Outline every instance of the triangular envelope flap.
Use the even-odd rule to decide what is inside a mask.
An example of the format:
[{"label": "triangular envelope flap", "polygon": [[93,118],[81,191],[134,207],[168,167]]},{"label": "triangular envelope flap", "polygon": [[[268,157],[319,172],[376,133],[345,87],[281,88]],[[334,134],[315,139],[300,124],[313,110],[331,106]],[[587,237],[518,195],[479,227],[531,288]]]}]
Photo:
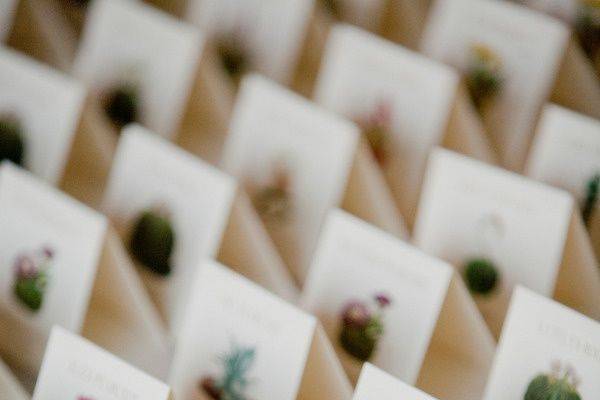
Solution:
[{"label": "triangular envelope flap", "polygon": [[170,258],[173,272],[167,277],[159,278],[150,271],[143,270],[143,276],[173,330],[178,326],[198,263],[205,257],[212,257],[217,253],[232,205],[236,189],[236,182],[229,176],[138,125],[132,125],[123,131],[114,161],[102,207],[115,223],[121,234],[127,237],[136,220],[144,211],[154,210],[168,214],[175,233],[173,253]]},{"label": "triangular envelope flap", "polygon": [[556,374],[558,379],[565,377],[574,382],[581,399],[595,399],[600,391],[600,365],[599,361],[600,347],[600,324],[577,313],[569,308],[537,294],[523,287],[518,287],[514,292],[510,308],[498,347],[494,363],[483,398],[487,400],[497,400],[509,398],[522,398],[532,380],[541,374],[551,375]]},{"label": "triangular envelope flap", "polygon": [[[0,226],[0,265],[5,266],[0,272],[0,281],[4,288],[0,303],[3,319],[0,325],[0,343],[6,356],[21,364],[21,368],[36,371],[42,358],[44,344],[53,324],[57,324],[74,331],[80,330],[86,312],[106,229],[106,219],[102,216],[5,161],[0,168]],[[33,279],[41,283],[27,290],[27,284]]]},{"label": "triangular envelope flap", "polygon": [[417,386],[425,391],[445,400],[478,400],[483,392],[487,374],[493,360],[495,345],[493,337],[490,332],[462,281],[455,274],[449,287],[427,354],[423,362]]},{"label": "triangular envelope flap", "polygon": [[[195,279],[193,294],[183,327],[179,335],[169,380],[176,398],[191,398],[195,396],[205,400],[209,398],[204,391],[223,390],[230,395],[229,390],[240,389],[247,398],[262,398],[271,397],[284,400],[295,400],[309,351],[315,327],[315,319],[235,273],[214,262],[205,261]],[[227,367],[227,359],[243,355],[247,359],[246,368],[236,374]],[[219,384],[227,380],[235,385],[224,387]]]},{"label": "triangular envelope flap", "polygon": [[7,48],[0,48],[0,118],[14,118],[21,128],[24,144],[23,165],[41,178],[54,184],[58,182],[63,172],[85,97],[85,90],[81,84],[51,68]]},{"label": "triangular envelope flap", "polygon": [[446,150],[437,149],[432,152],[417,219],[414,238],[416,244],[429,253],[448,261],[461,271],[466,263],[475,259],[483,258],[491,261],[500,272],[500,283],[497,291],[486,305],[486,319],[494,331],[498,334],[512,288],[517,282],[548,296],[552,295],[561,261],[573,207],[572,198],[565,192]]},{"label": "triangular envelope flap", "polygon": [[441,142],[459,81],[457,73],[447,66],[428,59],[405,48],[349,25],[337,25],[329,36],[323,63],[316,88],[315,98],[318,103],[357,122],[367,130],[371,124],[382,124],[387,131],[384,138],[381,160],[392,190],[401,207],[402,214],[412,221],[428,152],[432,146]]},{"label": "triangular envelope flap", "polygon": [[416,381],[453,273],[451,266],[429,256],[370,225],[344,212],[337,210],[330,213],[322,233],[301,301],[302,305],[321,320],[328,335],[336,344],[336,349],[347,371],[353,380],[357,380],[362,363],[351,357],[337,341],[342,323],[343,311],[349,303],[358,302],[370,306],[375,296],[384,295],[391,303],[382,310],[383,334],[370,361],[381,368],[408,382]]},{"label": "triangular envelope flap", "polygon": [[109,400],[134,399],[169,400],[170,391],[167,385],[136,369],[113,355],[82,338],[56,326],[52,331],[34,393],[32,399],[39,400],[97,398]]},{"label": "triangular envelope flap", "polygon": [[549,95],[570,34],[564,25],[552,18],[509,2],[492,0],[477,1],[469,0],[437,0],[433,7],[423,36],[421,49],[427,55],[450,64],[462,71],[468,70],[476,46],[483,46],[497,55],[501,63],[502,85],[498,94],[483,115],[488,129],[499,149],[503,163],[512,169],[518,170],[522,167],[539,109]]},{"label": "triangular envelope flap", "polygon": [[0,5],[0,43],[7,38],[10,32],[12,26],[12,22],[15,15],[16,8],[18,3],[17,0],[4,0]]},{"label": "triangular envelope flap", "polygon": [[10,400],[29,400],[29,396],[21,385],[17,379],[12,373],[8,366],[6,365],[0,359],[0,392],[3,396],[3,399]]},{"label": "triangular envelope flap", "polygon": [[224,152],[222,163],[224,169],[245,183],[253,199],[282,175],[289,187],[290,201],[289,214],[285,221],[275,219],[267,226],[282,256],[299,281],[303,281],[317,240],[318,232],[328,210],[339,203],[342,198],[358,141],[358,127],[314,105],[307,100],[257,75],[249,75],[242,83]]},{"label": "triangular envelope flap", "polygon": [[314,0],[281,0],[275,1],[253,0],[193,0],[187,3],[186,19],[198,25],[217,42],[230,38],[249,51],[248,57],[252,68],[282,83],[289,81],[295,69],[295,65],[300,53],[314,3]]},{"label": "triangular envelope flap", "polygon": [[163,136],[172,137],[176,131],[183,115],[185,105],[195,76],[203,41],[202,35],[197,29],[140,2],[102,0],[92,3],[88,14],[81,44],[73,68],[74,75],[94,88],[94,95],[101,96],[123,84],[137,86],[140,97],[140,122]]},{"label": "triangular envelope flap", "polygon": [[404,383],[398,379],[369,363],[365,363],[363,367],[354,393],[353,400],[395,400],[400,397],[407,400],[435,400],[434,398],[419,390]]},{"label": "triangular envelope flap", "polygon": [[113,229],[109,229],[106,238],[104,250],[100,262],[88,311],[82,332],[83,336],[144,371],[158,377],[166,376],[170,354],[167,332],[159,315],[138,277],[123,245],[118,235]]}]

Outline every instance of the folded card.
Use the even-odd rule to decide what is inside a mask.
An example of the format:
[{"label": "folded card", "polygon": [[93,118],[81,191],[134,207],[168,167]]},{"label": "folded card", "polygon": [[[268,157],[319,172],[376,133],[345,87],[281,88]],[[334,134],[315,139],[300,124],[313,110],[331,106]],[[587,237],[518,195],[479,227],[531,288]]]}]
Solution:
[{"label": "folded card", "polygon": [[212,257],[217,254],[235,194],[236,184],[233,179],[204,162],[138,125],[131,125],[122,132],[101,209],[109,216],[128,245],[131,254],[138,265],[140,273],[160,311],[170,327],[174,330],[178,327],[191,289],[191,284],[200,262],[204,257]]},{"label": "folded card", "polygon": [[159,373],[161,365],[155,363],[167,354],[166,340],[160,321],[127,259],[123,259],[123,252],[107,224],[105,217],[79,203],[8,162],[4,162],[0,168],[0,252],[0,351],[7,362],[17,371],[20,378],[28,384],[34,382],[43,354],[46,340],[54,324],[79,333],[153,373]]},{"label": "folded card", "polygon": [[0,147],[0,160],[7,159],[26,168],[43,179],[53,184],[57,184],[61,178],[68,158],[71,146],[78,124],[85,96],[84,87],[73,79],[12,50],[0,47],[0,135],[4,138]]},{"label": "folded card", "polygon": [[283,400],[304,399],[349,399],[351,389],[335,356],[323,335],[318,334],[320,328],[315,319],[251,283],[241,276],[214,262],[206,261],[198,265],[201,269],[199,274],[195,277],[188,310],[172,363],[169,382],[177,399],[275,398]]},{"label": "folded card", "polygon": [[552,18],[507,1],[489,0],[440,0],[435,2],[423,38],[421,48],[426,55],[454,66],[463,73],[473,103],[480,113],[487,129],[496,145],[503,164],[514,171],[522,168],[540,108],[549,96],[568,41],[569,31],[563,24]]},{"label": "folded card", "polygon": [[568,193],[503,170],[442,149],[437,149],[431,154],[414,233],[414,241],[420,248],[453,264],[466,281],[493,333],[499,335],[513,287],[517,284],[522,284],[543,295],[556,298],[591,315],[600,315],[600,281],[595,261],[589,259],[590,243],[585,237],[578,214],[574,212],[574,201]]},{"label": "folded card", "polygon": [[[444,262],[434,258],[359,219],[339,210],[331,211],[324,226],[300,303],[308,311],[319,318],[350,378],[356,382],[364,362],[368,361],[387,372],[410,384],[418,383],[442,398],[457,398],[454,396],[474,396],[481,393],[487,368],[491,362],[494,348],[493,339],[479,315],[473,312],[476,308],[464,288],[453,277],[453,268]],[[447,385],[434,370],[449,351],[454,354],[452,369],[461,378],[462,386]],[[469,338],[471,345],[463,348],[449,339],[457,332]]]},{"label": "folded card", "polygon": [[560,398],[571,399],[595,399],[600,391],[600,382],[598,378],[600,371],[600,325],[597,321],[587,318],[564,306],[541,296],[523,287],[519,287],[515,289],[483,400]]},{"label": "folded card", "polygon": [[8,36],[10,32],[12,26],[12,22],[15,15],[18,2],[17,0],[0,0],[0,42],[4,41]]},{"label": "folded card", "polygon": [[413,221],[422,179],[426,165],[427,156],[432,147],[442,142],[458,87],[458,75],[451,68],[428,59],[393,43],[349,25],[337,25],[330,33],[315,92],[315,102],[357,123],[370,146],[373,155],[384,172],[396,200],[406,220]]},{"label": "folded card", "polygon": [[186,103],[195,78],[203,41],[202,35],[197,29],[151,7],[138,2],[110,0],[98,0],[90,4],[83,36],[73,68],[74,75],[91,87],[93,99],[105,112],[107,125],[117,129],[131,122],[139,122],[162,136],[173,137],[177,131],[185,110]]},{"label": "folded card", "polygon": [[313,6],[313,0],[190,0],[185,13],[185,18],[198,26],[209,35],[224,69],[233,77],[249,70],[254,70],[283,83],[288,83],[294,72],[306,33]]},{"label": "folded card", "polygon": [[354,393],[353,400],[394,400],[400,398],[408,400],[435,400],[430,396],[408,385],[370,364],[366,362],[363,367]]},{"label": "folded card", "polygon": [[105,350],[62,328],[55,326],[52,330],[47,346],[43,362],[33,396],[33,400],[51,400],[60,399],[83,400],[101,399],[106,400],[133,400],[137,399],[160,400],[169,400],[170,390],[167,385],[133,367]]},{"label": "folded card", "polygon": [[549,105],[545,108],[538,126],[536,137],[526,167],[526,174],[535,179],[568,191],[573,195],[578,202],[583,220],[592,236],[592,242],[595,246],[596,254],[600,255],[600,195],[600,121],[574,112],[555,105]]}]

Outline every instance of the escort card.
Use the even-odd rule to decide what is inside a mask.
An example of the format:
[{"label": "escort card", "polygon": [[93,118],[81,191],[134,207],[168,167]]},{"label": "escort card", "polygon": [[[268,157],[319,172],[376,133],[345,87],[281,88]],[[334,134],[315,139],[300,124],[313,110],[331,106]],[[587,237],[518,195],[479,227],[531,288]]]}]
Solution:
[{"label": "escort card", "polygon": [[156,362],[166,355],[166,339],[160,322],[132,268],[123,257],[123,252],[103,216],[50,187],[6,161],[0,168],[0,224],[3,228],[0,234],[0,286],[0,351],[5,359],[24,381],[33,383],[41,362],[47,337],[52,326],[56,324],[75,332],[82,332],[84,336],[153,373],[159,373],[162,366]]},{"label": "escort card", "polygon": [[413,221],[422,179],[426,165],[427,155],[433,146],[441,143],[446,129],[458,86],[458,76],[452,69],[357,28],[347,25],[338,25],[331,30],[315,93],[315,100],[323,106],[356,122],[361,129],[379,166],[384,170],[388,182],[403,215],[409,223]]},{"label": "escort card", "polygon": [[[574,206],[572,198],[567,193],[500,169],[442,149],[436,149],[431,156],[414,232],[414,241],[422,249],[451,263],[464,278],[493,333],[499,335],[513,287],[517,284],[522,284],[543,295],[560,297],[571,305],[594,315],[600,312],[597,294],[600,289],[595,263],[583,258],[589,251],[589,243],[581,242],[578,221],[573,215]],[[573,284],[573,280],[587,282],[582,284],[590,289],[584,293]]]},{"label": "escort card", "polygon": [[[264,398],[271,397],[283,400],[292,400],[297,398],[330,399],[349,399],[351,389],[326,341],[322,342],[316,332],[319,328],[315,319],[251,283],[235,273],[214,262],[206,261],[195,279],[189,308],[175,352],[169,380],[176,398],[207,400],[218,398]],[[314,356],[321,357],[320,363],[314,365]],[[311,367],[317,374],[305,371]],[[310,391],[306,393],[302,386],[308,386]]]},{"label": "escort card", "polygon": [[7,48],[0,48],[0,124],[4,127],[3,132],[10,131],[12,146],[6,145],[7,154],[0,155],[0,160],[4,157],[23,166],[46,181],[56,185],[60,180],[66,164],[82,110],[85,94],[83,86],[69,77]]},{"label": "escort card", "polygon": [[600,121],[585,116],[555,105],[548,105],[544,110],[538,126],[536,137],[526,167],[526,174],[535,179],[568,191],[573,195],[579,206],[583,220],[592,235],[592,243],[596,245],[596,254],[600,255],[600,219],[598,195],[598,188],[600,184]]},{"label": "escort card", "polygon": [[134,400],[138,399],[159,400],[169,400],[170,390],[167,385],[140,371],[101,348],[76,335],[57,326],[52,329],[41,369],[33,396],[33,400],[48,400],[61,399],[84,400],[92,399],[115,400]]},{"label": "escort card", "polygon": [[160,135],[171,138],[177,131],[185,110],[186,103],[195,78],[203,41],[202,36],[197,29],[159,11],[137,2],[109,0],[98,0],[91,4],[78,53],[73,68],[74,75],[90,86],[95,100],[106,116],[106,125],[114,129],[131,121],[139,122]]},{"label": "escort card", "polygon": [[[331,212],[325,224],[300,302],[303,307],[321,321],[351,379],[356,382],[364,362],[368,361],[409,384],[422,384],[431,392],[452,398],[459,393],[456,388],[443,387],[434,367],[448,350],[461,355],[457,358],[470,359],[462,365],[453,365],[451,369],[461,376],[462,387],[460,395],[480,393],[485,377],[486,366],[490,364],[494,348],[492,337],[478,314],[464,287],[453,280],[453,268],[444,262],[429,256],[392,236],[344,212],[337,210]],[[461,332],[471,337],[473,346],[462,349],[449,342],[439,343],[440,338],[451,335],[450,331]],[[470,370],[474,366],[481,369],[477,374]],[[472,386],[465,385],[464,381],[470,381]],[[469,325],[469,333],[463,332]]]},{"label": "escort card", "polygon": [[363,367],[354,393],[353,400],[395,400],[400,397],[407,400],[436,400],[419,390],[408,385],[370,364],[366,362]]},{"label": "escort card", "polygon": [[462,72],[474,104],[482,116],[486,127],[497,147],[503,164],[513,170],[520,170],[523,166],[539,111],[549,95],[567,44],[569,33],[565,26],[552,18],[507,1],[487,0],[451,0],[435,2],[422,41],[422,49],[425,54],[435,59],[448,63]]},{"label": "escort card", "polygon": [[0,42],[1,42],[7,39],[12,27],[12,22],[16,13],[16,9],[18,4],[17,0],[0,0]]},{"label": "escort card", "polygon": [[161,313],[171,329],[175,330],[179,325],[199,262],[205,257],[212,257],[217,254],[235,194],[236,184],[233,179],[138,125],[132,125],[124,129],[117,150],[103,202],[102,208],[111,219],[126,242],[141,275]]},{"label": "escort card", "polygon": [[584,399],[594,399],[600,392],[600,382],[597,378],[600,373],[600,324],[562,305],[541,296],[523,287],[519,287],[515,289],[494,362],[483,400],[544,398],[542,396]]},{"label": "escort card", "polygon": [[[294,73],[306,33],[314,2],[309,0],[193,0],[187,4],[186,19],[197,25],[210,36],[220,62],[231,72],[254,70],[282,83],[288,83]],[[241,58],[241,62],[233,61]]]}]

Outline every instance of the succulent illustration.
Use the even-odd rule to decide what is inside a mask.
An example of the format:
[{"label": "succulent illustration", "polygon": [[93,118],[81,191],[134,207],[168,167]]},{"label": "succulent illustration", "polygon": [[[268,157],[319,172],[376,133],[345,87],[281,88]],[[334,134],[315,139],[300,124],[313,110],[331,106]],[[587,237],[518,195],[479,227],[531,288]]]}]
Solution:
[{"label": "succulent illustration", "polygon": [[106,114],[115,126],[120,129],[129,124],[137,121],[139,117],[139,105],[140,101],[139,96],[139,90],[137,86],[132,84],[122,84],[114,88],[108,95],[104,107]]},{"label": "succulent illustration", "polygon": [[482,44],[476,44],[471,47],[470,58],[466,74],[466,83],[472,100],[477,110],[482,113],[486,106],[500,91],[503,83],[502,68],[501,60],[493,50]]},{"label": "succulent illustration", "polygon": [[584,0],[582,4],[575,23],[575,30],[582,47],[587,55],[593,60],[595,60],[600,57],[600,0]]},{"label": "succulent illustration", "polygon": [[552,372],[548,374],[540,374],[533,378],[528,386],[524,396],[524,400],[581,400],[581,397],[577,390],[578,380],[572,368],[568,366],[563,368],[558,362],[553,365]]},{"label": "succulent illustration", "polygon": [[13,290],[16,297],[22,304],[26,306],[32,311],[36,312],[42,307],[44,296],[48,283],[50,266],[55,253],[50,247],[45,247],[35,252],[27,252],[19,254],[16,258],[14,264],[14,283]]},{"label": "succulent illustration", "polygon": [[264,219],[281,221],[286,219],[289,214],[291,206],[291,197],[289,191],[290,185],[290,181],[288,173],[285,167],[281,164],[274,167],[274,176],[271,184],[264,187],[257,192],[253,199],[254,204],[258,212]]},{"label": "succulent illustration", "polygon": [[248,400],[245,392],[251,381],[247,376],[254,362],[256,354],[256,350],[252,347],[248,347],[233,345],[231,350],[218,359],[222,365],[223,373],[220,379],[216,379],[212,377],[204,377],[199,384],[199,388],[212,399],[219,400]]},{"label": "succulent illustration", "polygon": [[23,135],[22,127],[18,119],[11,115],[0,115],[0,162],[3,160],[8,160],[18,165],[22,165],[25,147]]},{"label": "succulent illustration", "polygon": [[594,210],[596,206],[599,194],[600,180],[600,172],[588,180],[586,187],[586,191],[584,200],[582,206],[582,217],[585,224],[589,227]]},{"label": "succulent illustration", "polygon": [[475,294],[482,295],[489,295],[495,288],[500,279],[500,275],[495,265],[491,260],[484,258],[476,258],[470,260],[465,264],[463,272],[465,281],[470,291]]},{"label": "succulent illustration", "polygon": [[379,102],[376,106],[374,111],[360,124],[364,135],[368,143],[377,162],[382,166],[386,160],[386,155],[391,126],[392,112],[391,105],[387,102]]},{"label": "succulent illustration", "polygon": [[133,255],[141,264],[153,272],[159,275],[166,276],[170,274],[172,270],[170,260],[174,245],[175,239],[175,233],[170,220],[165,212],[153,210],[146,210],[141,214],[136,223],[133,230],[130,241],[130,248]]},{"label": "succulent illustration", "polygon": [[378,341],[384,333],[383,316],[383,310],[391,304],[390,298],[383,294],[379,294],[373,297],[375,305],[373,306],[360,301],[352,301],[346,304],[341,313],[341,327],[339,335],[339,341],[343,349],[349,354],[358,360],[365,361],[369,360],[375,350]]},{"label": "succulent illustration", "polygon": [[223,67],[227,73],[233,80],[238,81],[241,77],[248,69],[250,65],[249,59],[249,55],[241,39],[241,34],[238,32],[225,33],[217,42],[216,48]]}]

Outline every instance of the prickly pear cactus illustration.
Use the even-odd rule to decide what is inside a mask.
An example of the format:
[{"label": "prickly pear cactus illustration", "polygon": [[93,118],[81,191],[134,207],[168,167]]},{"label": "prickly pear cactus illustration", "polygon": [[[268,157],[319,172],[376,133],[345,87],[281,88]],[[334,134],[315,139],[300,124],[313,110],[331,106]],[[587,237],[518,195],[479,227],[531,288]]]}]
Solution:
[{"label": "prickly pear cactus illustration", "polygon": [[139,91],[136,85],[130,84],[124,84],[117,87],[111,92],[109,94],[106,100],[105,109],[106,114],[116,127],[120,129],[129,124],[138,121],[139,115],[139,105],[140,101],[139,96]]},{"label": "prickly pear cactus illustration", "polygon": [[467,68],[466,79],[467,86],[472,100],[476,108],[479,112],[483,112],[487,104],[500,92],[503,82],[501,61],[497,54],[490,48],[482,44],[476,44],[471,47],[469,64]]},{"label": "prickly pear cactus illustration", "polygon": [[561,368],[560,363],[555,363],[552,373],[546,374],[540,374],[533,378],[528,386],[523,400],[582,400],[580,395],[577,390],[578,381],[573,370],[569,367]]},{"label": "prickly pear cactus illustration", "polygon": [[135,224],[130,241],[130,248],[133,255],[140,263],[151,271],[159,275],[166,276],[170,274],[172,269],[170,260],[175,241],[175,233],[170,220],[164,211],[156,210],[147,210],[142,213]]},{"label": "prickly pear cactus illustration", "polygon": [[245,393],[252,380],[247,377],[255,360],[256,352],[254,348],[234,345],[229,352],[220,357],[220,361],[224,372],[219,380],[212,377],[205,377],[200,383],[200,387],[207,395],[216,400],[249,400]]},{"label": "prickly pear cactus illustration", "polygon": [[597,61],[600,57],[600,0],[583,0],[575,24],[575,31],[583,49],[590,59]]},{"label": "prickly pear cactus illustration", "polygon": [[582,217],[587,227],[590,224],[594,210],[596,207],[599,194],[600,182],[600,172],[591,178],[587,183],[585,196],[582,207]]},{"label": "prickly pear cactus illustration", "polygon": [[37,312],[42,306],[46,289],[48,284],[49,274],[54,253],[50,247],[45,247],[40,250],[32,253],[23,253],[16,257],[14,268],[14,284],[13,288],[15,296],[21,303],[32,311]]},{"label": "prickly pear cactus illustration", "polygon": [[499,280],[499,273],[493,262],[484,258],[478,258],[468,261],[466,264],[463,272],[465,281],[470,291],[475,294],[484,295],[490,294],[496,287]]},{"label": "prickly pear cactus illustration", "polygon": [[0,116],[0,162],[3,160],[8,160],[18,165],[22,165],[25,150],[25,146],[22,127],[19,121],[16,117],[9,115]]}]

